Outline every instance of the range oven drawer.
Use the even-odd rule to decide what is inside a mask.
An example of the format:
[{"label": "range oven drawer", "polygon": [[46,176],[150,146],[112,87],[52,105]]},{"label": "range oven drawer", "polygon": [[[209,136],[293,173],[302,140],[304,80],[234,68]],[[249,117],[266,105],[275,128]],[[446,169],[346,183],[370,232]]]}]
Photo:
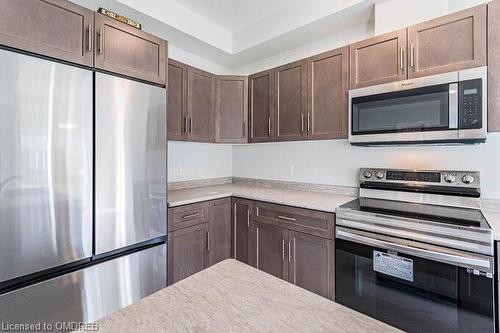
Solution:
[{"label": "range oven drawer", "polygon": [[493,257],[468,253],[396,238],[369,233],[337,226],[335,244],[336,302],[408,332],[495,332],[494,262]]}]

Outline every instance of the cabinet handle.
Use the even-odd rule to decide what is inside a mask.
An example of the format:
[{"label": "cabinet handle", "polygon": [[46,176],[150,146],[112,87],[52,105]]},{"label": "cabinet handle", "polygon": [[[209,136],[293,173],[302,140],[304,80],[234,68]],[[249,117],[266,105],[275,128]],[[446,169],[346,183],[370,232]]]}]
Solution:
[{"label": "cabinet handle", "polygon": [[289,217],[285,216],[280,216],[282,215],[278,216],[278,218],[284,220],[289,221],[293,221],[293,222],[297,220],[294,218]]},{"label": "cabinet handle", "polygon": [[188,127],[187,121],[188,123],[187,116],[184,116],[184,133],[187,133],[188,129],[187,125]]},{"label": "cabinet handle", "polygon": [[103,54],[103,49],[104,47],[103,42],[102,29],[99,29],[98,34],[97,32],[98,44],[98,52],[99,54]]},{"label": "cabinet handle", "polygon": [[210,248],[210,235],[208,230],[206,234],[207,249],[209,252]]},{"label": "cabinet handle", "polygon": [[291,243],[292,242],[288,241],[288,262],[291,262]]},{"label": "cabinet handle", "polygon": [[309,112],[307,115],[307,131],[309,134],[310,130],[311,115]]},{"label": "cabinet handle", "polygon": [[242,134],[244,138],[246,135],[246,127],[247,129],[246,123],[247,122],[243,121],[242,128]]},{"label": "cabinet handle", "polygon": [[296,284],[296,239],[294,236],[293,241],[293,256],[294,260],[293,265],[293,274],[294,284]]},{"label": "cabinet handle", "polygon": [[257,226],[256,231],[256,268],[259,269],[259,229]]},{"label": "cabinet handle", "polygon": [[87,34],[88,42],[87,48],[90,53],[92,50],[92,46],[93,42],[92,40],[93,32],[92,25],[89,25],[88,28],[88,36]]},{"label": "cabinet handle", "polygon": [[413,43],[412,42],[410,49],[410,66],[413,67],[414,67],[414,51],[415,51]]},{"label": "cabinet handle", "polygon": [[250,225],[250,209],[247,208],[247,226],[249,229]]},{"label": "cabinet handle", "polygon": [[233,215],[234,233],[234,237],[233,241],[234,245],[234,257],[236,260],[236,229],[237,227],[236,220],[237,206],[236,201],[233,206]]},{"label": "cabinet handle", "polygon": [[198,217],[199,215],[199,213],[194,213],[196,214],[189,214],[182,217],[182,219],[187,219],[195,217]]},{"label": "cabinet handle", "polygon": [[302,112],[301,117],[301,133],[304,133],[304,126],[305,122],[304,119],[304,115]]},{"label": "cabinet handle", "polygon": [[271,129],[271,119],[272,118],[268,117],[268,135],[271,135],[272,130]]},{"label": "cabinet handle", "polygon": [[190,115],[189,120],[189,133],[192,133],[192,118]]},{"label": "cabinet handle", "polygon": [[403,66],[404,60],[404,53],[403,46],[400,46],[400,68],[403,72],[404,68]]},{"label": "cabinet handle", "polygon": [[286,240],[282,239],[282,260],[286,259],[285,258],[285,241]]}]

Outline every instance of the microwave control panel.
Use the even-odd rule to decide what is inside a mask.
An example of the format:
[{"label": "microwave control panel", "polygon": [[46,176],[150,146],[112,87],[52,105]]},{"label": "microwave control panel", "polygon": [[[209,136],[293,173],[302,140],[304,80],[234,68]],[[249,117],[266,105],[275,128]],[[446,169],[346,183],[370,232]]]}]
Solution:
[{"label": "microwave control panel", "polygon": [[482,80],[480,79],[474,79],[476,80],[471,80],[459,82],[459,129],[478,129],[482,128]]}]

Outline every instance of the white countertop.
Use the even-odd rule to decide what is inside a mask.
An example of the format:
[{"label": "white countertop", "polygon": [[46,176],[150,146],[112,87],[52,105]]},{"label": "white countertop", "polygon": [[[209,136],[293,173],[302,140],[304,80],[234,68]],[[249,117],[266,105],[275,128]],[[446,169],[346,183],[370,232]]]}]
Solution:
[{"label": "white countertop", "polygon": [[482,210],[482,212],[489,225],[490,225],[492,229],[494,234],[494,238],[496,241],[500,241],[500,211],[496,211]]},{"label": "white countertop", "polygon": [[168,201],[169,207],[179,206],[204,201],[233,196],[248,199],[287,205],[328,212],[335,212],[336,208],[356,198],[355,197],[331,193],[318,192],[271,188],[241,184],[224,184],[169,191],[168,194]]},{"label": "white countertop", "polygon": [[308,332],[376,333],[400,331],[381,322],[256,269],[233,259],[228,259],[157,292],[131,305],[97,321],[99,332]]}]

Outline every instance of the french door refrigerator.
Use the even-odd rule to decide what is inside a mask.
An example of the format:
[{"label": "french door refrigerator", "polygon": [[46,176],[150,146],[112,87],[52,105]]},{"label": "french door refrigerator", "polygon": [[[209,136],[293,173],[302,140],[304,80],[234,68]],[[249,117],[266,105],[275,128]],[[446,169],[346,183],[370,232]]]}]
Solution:
[{"label": "french door refrigerator", "polygon": [[166,286],[166,92],[164,88],[6,50],[0,48],[0,322],[4,325],[23,323],[36,324],[36,331],[48,324],[92,321],[129,304]]}]

